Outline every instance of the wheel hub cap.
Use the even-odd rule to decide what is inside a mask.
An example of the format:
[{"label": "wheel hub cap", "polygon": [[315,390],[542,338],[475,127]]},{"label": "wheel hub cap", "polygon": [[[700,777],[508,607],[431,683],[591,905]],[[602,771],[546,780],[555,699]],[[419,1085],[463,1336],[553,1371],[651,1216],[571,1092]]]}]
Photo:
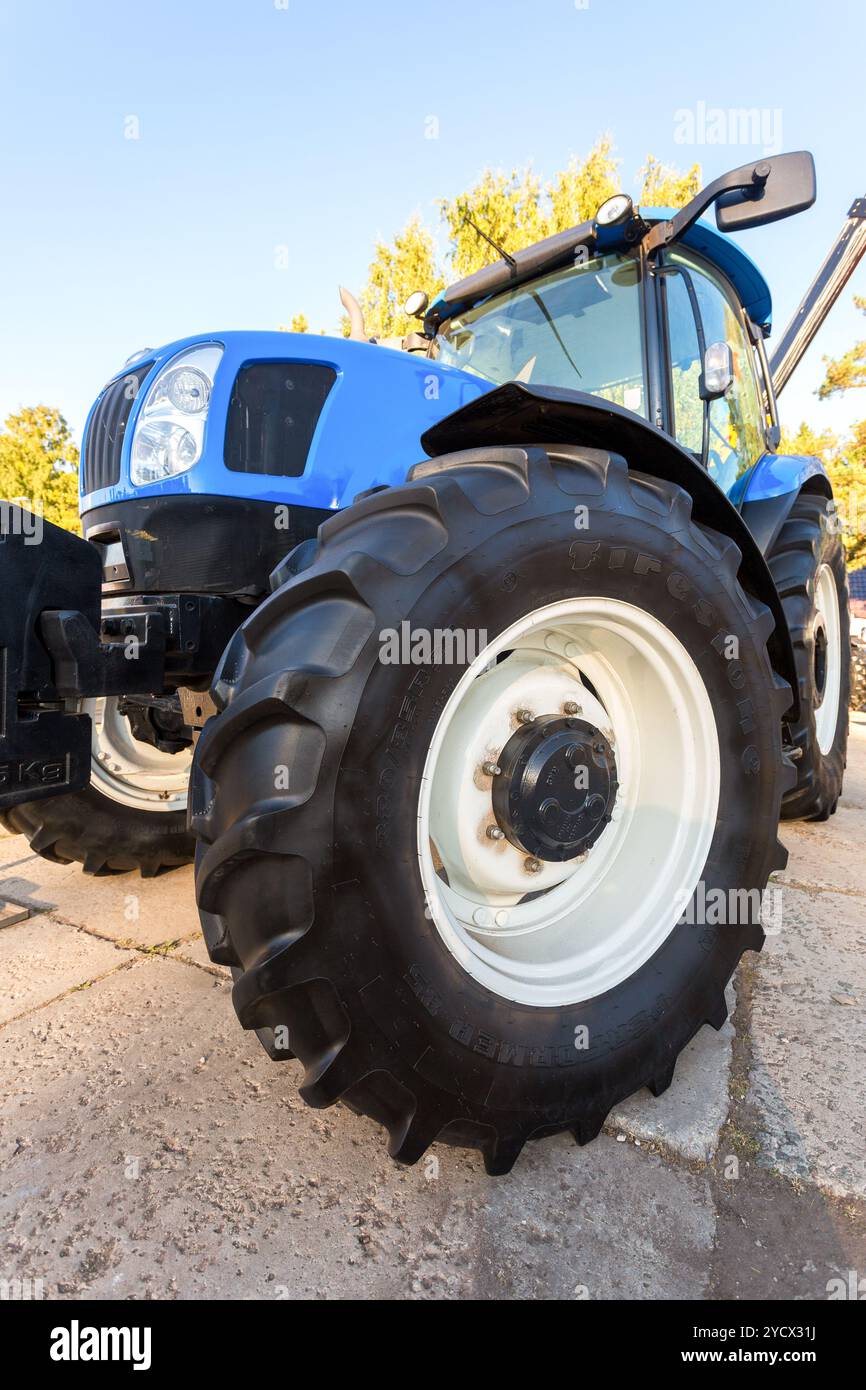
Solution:
[{"label": "wheel hub cap", "polygon": [[600,730],[587,720],[552,716],[521,727],[507,742],[499,758],[500,771],[493,784],[493,810],[500,827],[512,845],[539,859],[555,863],[570,860],[586,852],[601,835],[612,814],[618,786],[614,750]]},{"label": "wheel hub cap", "polygon": [[569,1005],[600,995],[628,977],[662,945],[688,902],[706,861],[717,822],[720,787],[719,741],[710,695],[690,655],[668,627],[641,608],[605,596],[580,595],[530,611],[499,634],[458,679],[436,723],[423,770],[418,802],[418,853],[427,914],[448,949],[470,977],[509,1000],[540,1007]]}]

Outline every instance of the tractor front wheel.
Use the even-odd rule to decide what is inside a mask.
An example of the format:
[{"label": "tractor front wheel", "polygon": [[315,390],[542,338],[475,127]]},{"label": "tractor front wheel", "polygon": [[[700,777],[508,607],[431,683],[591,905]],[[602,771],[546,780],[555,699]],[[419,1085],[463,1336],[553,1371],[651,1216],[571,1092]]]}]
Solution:
[{"label": "tractor front wheel", "polygon": [[743,951],[762,946],[761,895],[771,871],[786,862],[777,835],[780,799],[790,771],[782,755],[781,716],[791,696],[767,656],[773,617],[737,580],[741,555],[731,540],[693,521],[689,495],[597,450],[550,448],[474,451],[418,466],[407,486],[374,493],[323,525],[316,551],[244,624],[226,650],[213,690],[220,712],[197,744],[191,787],[199,907],[211,958],[233,968],[235,1010],[275,1058],[297,1056],[305,1069],[300,1095],[314,1107],[341,1101],[387,1126],[392,1157],[413,1163],[435,1139],[481,1149],[489,1172],[507,1172],[527,1139],[568,1129],[581,1144],[595,1137],[612,1106],[644,1085],[658,1096],[671,1081],[677,1056],[702,1025],[723,1026],[726,985]]}]

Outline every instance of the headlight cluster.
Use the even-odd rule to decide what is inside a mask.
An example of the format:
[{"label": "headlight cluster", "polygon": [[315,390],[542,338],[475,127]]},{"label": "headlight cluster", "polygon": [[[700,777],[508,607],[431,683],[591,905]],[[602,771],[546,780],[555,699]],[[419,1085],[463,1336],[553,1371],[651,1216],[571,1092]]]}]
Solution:
[{"label": "headlight cluster", "polygon": [[202,452],[205,426],[215,373],[223,352],[219,344],[203,344],[181,352],[162,368],[148,390],[136,424],[131,453],[130,474],[132,482],[137,485],[149,484],[181,473],[197,462]]}]

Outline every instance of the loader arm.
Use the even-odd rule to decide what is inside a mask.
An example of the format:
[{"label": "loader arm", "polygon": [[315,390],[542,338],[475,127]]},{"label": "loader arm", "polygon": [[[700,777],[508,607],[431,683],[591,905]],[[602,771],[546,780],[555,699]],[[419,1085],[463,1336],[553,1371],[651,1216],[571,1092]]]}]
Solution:
[{"label": "loader arm", "polygon": [[845,286],[866,250],[866,196],[854,200],[839,235],[787,326],[772,357],[771,370],[774,391],[777,396],[786,385]]}]

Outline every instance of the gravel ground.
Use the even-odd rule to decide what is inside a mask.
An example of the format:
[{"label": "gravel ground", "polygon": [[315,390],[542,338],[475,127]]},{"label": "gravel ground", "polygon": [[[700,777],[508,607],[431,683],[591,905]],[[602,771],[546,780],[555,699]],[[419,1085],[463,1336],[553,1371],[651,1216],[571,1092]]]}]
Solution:
[{"label": "gravel ground", "polygon": [[44,1297],[175,1298],[826,1298],[828,1279],[866,1273],[866,1155],[863,1075],[866,1046],[866,716],[854,716],[846,794],[830,823],[783,826],[791,862],[776,878],[780,910],[762,956],[748,956],[737,977],[734,1019],[719,1035],[705,1028],[681,1059],[673,1086],[658,1102],[642,1092],[620,1107],[596,1142],[582,1150],[564,1137],[528,1146],[510,1177],[490,1181],[476,1156],[437,1146],[412,1170],[388,1161],[377,1126],[342,1109],[310,1111],[296,1097],[297,1063],[273,1064],[235,1022],[227,973],[209,963],[198,933],[190,869],[145,882],[128,875],[96,880],[33,856],[23,838],[0,838],[0,898],[32,908],[30,918],[0,929],[0,1280],[41,1280]]}]

